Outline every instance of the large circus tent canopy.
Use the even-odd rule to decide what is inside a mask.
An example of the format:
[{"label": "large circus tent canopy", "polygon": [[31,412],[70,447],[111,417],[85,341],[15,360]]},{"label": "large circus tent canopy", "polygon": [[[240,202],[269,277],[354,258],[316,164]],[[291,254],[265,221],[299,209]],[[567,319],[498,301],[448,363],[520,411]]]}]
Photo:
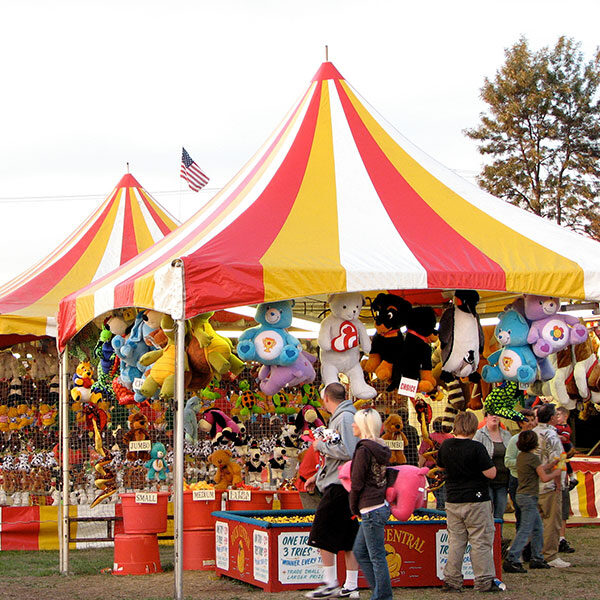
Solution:
[{"label": "large circus tent canopy", "polygon": [[131,174],[126,174],[96,210],[61,244],[53,252],[17,277],[0,287],[0,345],[5,347],[17,342],[43,336],[56,337],[56,321],[60,299],[107,274],[152,245],[179,225],[178,221],[167,212],[138,182]]},{"label": "large circus tent canopy", "polygon": [[239,172],[209,203],[172,233],[118,269],[62,301],[59,314],[59,342],[61,346],[92,319],[116,308],[134,306],[151,308],[187,319],[203,311],[289,298],[313,298],[329,292],[376,290],[433,290],[478,289],[505,296],[525,292],[574,299],[600,300],[600,245],[490,195],[466,181],[414,146],[367,104],[329,61],[321,65],[307,90],[260,149]]}]

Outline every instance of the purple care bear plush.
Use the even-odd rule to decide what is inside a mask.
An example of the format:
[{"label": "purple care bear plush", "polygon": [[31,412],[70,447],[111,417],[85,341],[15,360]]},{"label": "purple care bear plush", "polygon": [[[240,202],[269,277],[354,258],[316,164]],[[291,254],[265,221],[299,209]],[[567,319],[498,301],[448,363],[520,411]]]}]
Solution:
[{"label": "purple care bear plush", "polygon": [[258,373],[258,377],[260,390],[267,396],[272,396],[285,387],[292,387],[311,383],[315,380],[316,374],[313,365],[316,361],[316,357],[306,351],[302,351],[294,363],[288,366],[268,365],[263,365]]},{"label": "purple care bear plush", "polygon": [[558,313],[560,306],[559,298],[555,298],[533,295],[526,295],[524,299],[524,308],[525,316],[531,323],[527,340],[536,356],[542,358],[559,351],[570,345],[575,345],[586,341],[588,334],[586,327],[580,323],[578,318]]}]

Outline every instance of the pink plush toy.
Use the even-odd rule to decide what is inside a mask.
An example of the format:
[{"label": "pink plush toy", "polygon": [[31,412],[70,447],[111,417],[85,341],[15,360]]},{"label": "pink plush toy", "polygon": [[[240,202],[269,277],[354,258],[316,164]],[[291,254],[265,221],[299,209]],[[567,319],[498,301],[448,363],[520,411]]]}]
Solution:
[{"label": "pink plush toy", "polygon": [[556,353],[569,345],[575,345],[584,342],[588,336],[587,328],[580,323],[578,318],[564,314],[557,314],[560,307],[560,302],[558,298],[530,295],[525,295],[524,300],[524,308],[525,316],[531,323],[527,341],[531,346],[534,354],[542,359],[552,353]]},{"label": "pink plush toy", "polygon": [[[416,509],[426,507],[426,490],[427,486],[426,475],[430,470],[426,467],[419,468],[411,465],[402,465],[387,468],[398,472],[395,482],[386,489],[386,499],[390,505],[392,514],[400,521],[407,521]],[[338,467],[338,475],[341,483],[348,492],[351,488],[351,460]]]}]

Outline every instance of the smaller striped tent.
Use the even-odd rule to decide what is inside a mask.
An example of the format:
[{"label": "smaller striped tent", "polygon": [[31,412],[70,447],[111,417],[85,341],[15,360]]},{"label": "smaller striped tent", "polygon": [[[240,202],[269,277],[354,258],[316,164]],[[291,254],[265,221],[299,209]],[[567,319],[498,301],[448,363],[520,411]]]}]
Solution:
[{"label": "smaller striped tent", "polygon": [[153,244],[178,226],[178,222],[145,190],[131,174],[126,174],[94,213],[75,230],[67,239],[48,256],[0,288],[0,344],[5,347],[15,341],[24,341],[32,336],[47,336],[56,337],[56,319],[59,302],[61,298],[102,277],[128,261]]}]

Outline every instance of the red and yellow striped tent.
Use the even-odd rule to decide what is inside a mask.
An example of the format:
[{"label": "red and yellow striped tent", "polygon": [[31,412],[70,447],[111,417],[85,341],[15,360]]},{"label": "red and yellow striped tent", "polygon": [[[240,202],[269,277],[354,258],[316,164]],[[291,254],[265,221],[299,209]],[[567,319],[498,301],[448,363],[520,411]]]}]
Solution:
[{"label": "red and yellow striped tent", "polygon": [[59,317],[59,336],[61,345],[93,318],[116,307],[134,306],[149,307],[185,318],[207,310],[280,299],[308,297],[330,292],[389,289],[444,289],[471,288],[501,292],[528,292],[577,299],[600,299],[600,245],[498,199],[473,186],[414,146],[367,104],[329,61],[320,66],[307,90],[260,149],[222,191],[177,230],[115,272],[62,301]]},{"label": "red and yellow striped tent", "polygon": [[65,241],[48,256],[23,273],[0,288],[0,342],[2,346],[34,337],[47,336],[56,337],[56,320],[60,299],[107,274],[153,244],[178,226],[178,222],[155,200],[140,185],[131,174],[125,174],[111,193],[88,219],[83,222]]}]

